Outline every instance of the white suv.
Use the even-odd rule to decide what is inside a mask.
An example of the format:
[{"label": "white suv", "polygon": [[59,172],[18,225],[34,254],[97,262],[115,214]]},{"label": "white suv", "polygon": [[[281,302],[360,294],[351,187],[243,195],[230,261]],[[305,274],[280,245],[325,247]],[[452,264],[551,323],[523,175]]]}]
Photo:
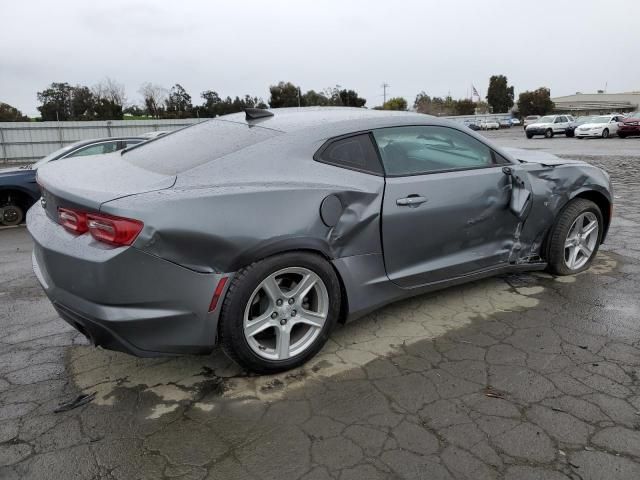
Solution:
[{"label": "white suv", "polygon": [[567,135],[567,130],[575,121],[574,117],[570,115],[548,115],[542,117],[534,123],[527,125],[525,129],[526,136],[530,139],[537,135],[542,135],[547,138],[551,138],[556,134],[563,134]]}]

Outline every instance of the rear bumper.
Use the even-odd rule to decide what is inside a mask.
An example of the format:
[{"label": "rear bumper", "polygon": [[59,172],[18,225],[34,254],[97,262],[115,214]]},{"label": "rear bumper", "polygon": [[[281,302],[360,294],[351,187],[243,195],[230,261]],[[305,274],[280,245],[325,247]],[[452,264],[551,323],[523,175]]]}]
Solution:
[{"label": "rear bumper", "polygon": [[230,274],[208,274],[196,272],[131,247],[110,247],[95,241],[88,235],[75,236],[65,230],[46,216],[41,206],[37,203],[28,213],[27,226],[34,240],[33,263],[34,271],[45,292],[62,318],[86,336],[96,345],[141,356],[153,356],[165,354],[198,354],[211,352],[215,344],[220,301],[216,310],[208,312],[212,295],[220,279]]}]

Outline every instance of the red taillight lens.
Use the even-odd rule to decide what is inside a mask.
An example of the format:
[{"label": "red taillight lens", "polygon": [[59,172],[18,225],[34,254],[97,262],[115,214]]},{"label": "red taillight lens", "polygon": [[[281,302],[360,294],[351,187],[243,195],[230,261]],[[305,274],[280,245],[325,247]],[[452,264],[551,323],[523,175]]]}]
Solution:
[{"label": "red taillight lens", "polygon": [[81,234],[87,232],[88,228],[87,223],[87,215],[83,212],[76,211],[64,208],[58,208],[58,215],[59,223],[66,229],[74,233]]},{"label": "red taillight lens", "polygon": [[208,311],[211,312],[215,310],[222,294],[227,281],[228,277],[222,277],[219,281],[214,292]]},{"label": "red taillight lens", "polygon": [[136,220],[100,214],[94,214],[90,213],[86,215],[88,229],[90,233],[96,240],[117,246],[127,246],[132,244],[144,226],[143,222]]}]

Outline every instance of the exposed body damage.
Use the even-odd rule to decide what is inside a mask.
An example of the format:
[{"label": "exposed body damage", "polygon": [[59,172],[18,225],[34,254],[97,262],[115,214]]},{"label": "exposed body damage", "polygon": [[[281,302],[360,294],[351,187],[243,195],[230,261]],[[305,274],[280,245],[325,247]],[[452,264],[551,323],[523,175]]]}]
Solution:
[{"label": "exposed body damage", "polygon": [[[237,114],[195,126],[176,134],[176,142],[170,134],[96,164],[97,177],[85,159],[83,165],[68,161],[62,166],[43,170],[39,179],[52,198],[47,220],[39,205],[31,209],[29,227],[36,241],[36,270],[50,297],[72,324],[85,330],[108,330],[96,343],[142,355],[209,352],[215,343],[219,309],[208,310],[212,292],[222,277],[233,280],[235,273],[256,261],[281,253],[300,250],[318,253],[332,263],[343,290],[342,319],[353,319],[394,300],[507,271],[545,268],[545,237],[563,207],[573,196],[584,195],[600,204],[608,221],[611,192],[607,174],[589,164],[561,160],[553,156],[508,151],[498,148],[462,126],[423,115],[391,114],[352,109],[304,110],[283,110],[270,119],[251,122]],[[368,173],[315,161],[314,154],[331,138],[399,125],[437,125],[457,129],[489,146],[504,162],[489,168],[402,177]],[[83,205],[89,211],[142,220],[145,225],[131,247],[123,252],[62,232],[55,223],[56,206]],[[184,171],[167,167],[177,155],[207,159],[207,152],[218,147],[206,136],[207,130],[227,122],[255,129],[256,143],[192,165]],[[159,285],[158,289],[146,288],[138,298],[110,296],[106,303],[99,290],[110,288],[112,265],[120,264],[125,252],[132,270],[121,278],[117,291],[135,290],[139,284]],[[85,265],[84,282],[79,283],[57,271],[64,263],[87,262],[91,248],[101,249],[103,260]],[[399,208],[399,202],[419,194],[428,197],[423,206]],[[157,280],[158,264],[167,276],[173,270],[180,283]],[[72,171],[82,177],[82,188],[64,184]],[[115,184],[104,183],[107,170],[118,167]],[[151,321],[156,330],[151,336],[142,327]],[[191,150],[180,150],[180,138]],[[118,323],[104,320],[118,317]]]}]

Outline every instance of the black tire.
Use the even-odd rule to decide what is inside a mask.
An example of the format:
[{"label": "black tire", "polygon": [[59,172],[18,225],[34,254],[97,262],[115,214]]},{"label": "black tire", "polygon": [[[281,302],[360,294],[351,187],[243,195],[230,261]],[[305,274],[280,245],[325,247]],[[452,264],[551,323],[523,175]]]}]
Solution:
[{"label": "black tire", "polygon": [[602,133],[602,138],[609,138],[609,133],[610,133],[608,129],[606,128],[605,128]]},{"label": "black tire", "polygon": [[[594,202],[582,198],[578,198],[569,202],[562,210],[558,216],[549,234],[547,245],[546,257],[548,262],[547,270],[556,275],[570,275],[578,273],[589,268],[598,251],[602,238],[604,224],[602,213],[599,208]],[[570,269],[565,262],[565,242],[570,229],[576,219],[585,212],[590,212],[594,213],[597,219],[599,228],[597,241],[590,257],[584,265],[577,269]]]},{"label": "black tire", "polygon": [[11,204],[0,207],[0,225],[11,226],[15,226],[20,224],[24,219],[24,211],[22,207],[18,205],[14,204]]},{"label": "black tire", "polygon": [[526,136],[528,139],[532,139],[534,135],[530,133],[528,133],[527,131]]},{"label": "black tire", "polygon": [[618,137],[622,139],[624,139],[628,136],[626,134],[622,133],[618,133]]},{"label": "black tire", "polygon": [[575,137],[579,140],[581,140],[585,138],[583,137],[577,136],[579,137]]},{"label": "black tire", "polygon": [[569,130],[565,132],[565,136],[569,138],[573,138],[574,136],[574,132]]},{"label": "black tire", "polygon": [[[237,363],[248,370],[260,374],[270,374],[288,370],[298,367],[317,354],[327,340],[340,314],[341,290],[338,278],[332,266],[321,256],[306,252],[288,252],[260,260],[238,271],[231,283],[222,306],[219,324],[219,342],[226,354]],[[296,355],[285,360],[271,360],[261,357],[250,347],[243,330],[243,325],[245,310],[255,291],[262,281],[272,274],[287,267],[303,267],[317,274],[326,286],[329,300],[329,308],[325,323],[317,337],[305,350]]]},{"label": "black tire", "polygon": [[554,133],[552,129],[550,129],[550,128],[546,130],[544,134],[545,138],[552,138],[554,137]]}]

